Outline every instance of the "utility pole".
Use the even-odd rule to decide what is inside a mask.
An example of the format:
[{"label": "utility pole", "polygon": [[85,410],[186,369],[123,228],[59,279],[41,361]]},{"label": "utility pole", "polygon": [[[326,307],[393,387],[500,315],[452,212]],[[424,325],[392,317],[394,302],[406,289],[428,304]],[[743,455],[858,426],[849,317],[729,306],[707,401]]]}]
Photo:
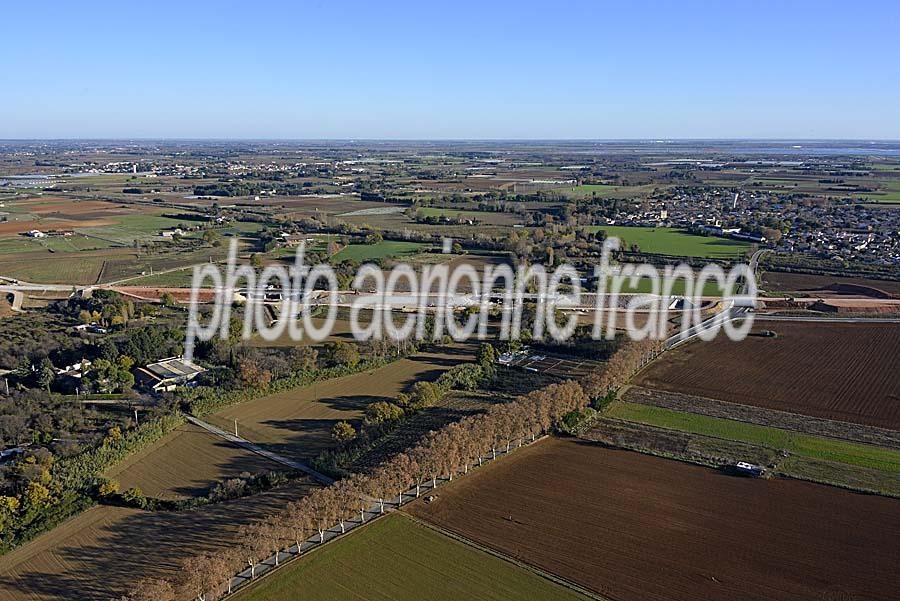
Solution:
[{"label": "utility pole", "polygon": [[235,417],[234,422],[234,433],[235,437],[238,437],[239,436],[238,431],[238,427],[237,420]]},{"label": "utility pole", "polygon": [[6,391],[6,396],[9,396],[9,391],[8,378],[4,378],[5,389]]},{"label": "utility pole", "polygon": [[137,426],[139,425],[138,416],[138,409],[136,408],[132,411],[134,411],[135,422],[135,426]]}]

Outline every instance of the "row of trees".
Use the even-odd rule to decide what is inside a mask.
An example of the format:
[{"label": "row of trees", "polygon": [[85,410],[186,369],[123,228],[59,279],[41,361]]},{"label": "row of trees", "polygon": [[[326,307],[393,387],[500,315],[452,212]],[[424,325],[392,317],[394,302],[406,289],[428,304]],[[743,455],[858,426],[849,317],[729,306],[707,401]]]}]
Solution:
[{"label": "row of trees", "polygon": [[656,341],[625,343],[611,359],[604,373],[581,382],[572,380],[547,386],[506,404],[493,406],[483,414],[468,417],[429,434],[415,447],[396,456],[368,474],[355,474],[328,487],[315,490],[276,513],[243,528],[235,545],[225,549],[192,557],[184,562],[178,578],[171,582],[156,579],[140,581],[124,600],[172,600],[178,595],[209,601],[224,592],[229,592],[232,575],[248,567],[253,574],[260,562],[274,555],[278,564],[278,551],[312,538],[324,542],[326,531],[336,525],[343,533],[349,520],[364,521],[371,510],[382,512],[389,499],[398,498],[402,504],[404,494],[419,495],[421,484],[427,481],[435,488],[439,479],[451,481],[455,475],[467,473],[471,467],[526,441],[532,441],[549,430],[568,414],[586,407],[594,400],[605,397],[620,386],[660,348]]}]

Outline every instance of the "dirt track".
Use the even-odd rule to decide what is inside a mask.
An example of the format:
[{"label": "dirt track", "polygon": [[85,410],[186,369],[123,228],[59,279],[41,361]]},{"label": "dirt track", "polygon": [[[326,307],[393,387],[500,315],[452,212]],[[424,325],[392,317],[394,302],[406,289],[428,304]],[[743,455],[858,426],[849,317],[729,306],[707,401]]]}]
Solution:
[{"label": "dirt track", "polygon": [[893,599],[900,588],[900,547],[900,501],[856,494],[837,489],[788,480],[764,481],[731,477],[705,468],[607,448],[585,442],[553,439],[531,447],[437,491],[437,500],[430,504],[415,503],[407,511],[454,532],[590,588],[615,601],[790,599],[828,600]]},{"label": "dirt track", "polygon": [[740,342],[731,342],[722,335],[710,342],[693,342],[664,355],[636,378],[635,384],[643,387],[687,394],[830,419],[900,430],[900,333],[900,324],[779,323],[755,326],[756,332],[766,326],[778,333],[776,338],[752,336]]}]

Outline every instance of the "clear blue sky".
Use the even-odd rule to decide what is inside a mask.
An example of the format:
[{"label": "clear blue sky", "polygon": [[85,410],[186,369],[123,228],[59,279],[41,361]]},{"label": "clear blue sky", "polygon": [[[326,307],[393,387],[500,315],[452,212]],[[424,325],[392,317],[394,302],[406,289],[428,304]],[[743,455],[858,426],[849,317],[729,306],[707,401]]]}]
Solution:
[{"label": "clear blue sky", "polygon": [[264,2],[31,2],[4,2],[0,52],[0,138],[92,137],[337,138],[689,138],[736,137],[900,139],[900,2],[782,2],[711,0],[704,2],[408,2]]}]

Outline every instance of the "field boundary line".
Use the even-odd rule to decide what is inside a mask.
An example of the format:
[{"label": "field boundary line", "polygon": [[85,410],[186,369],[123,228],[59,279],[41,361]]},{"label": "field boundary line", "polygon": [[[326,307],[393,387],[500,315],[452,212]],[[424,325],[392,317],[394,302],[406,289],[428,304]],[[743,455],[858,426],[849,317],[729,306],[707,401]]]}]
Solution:
[{"label": "field boundary line", "polygon": [[524,562],[520,560],[444,528],[421,519],[399,509],[398,513],[411,521],[456,541],[514,565],[552,582],[597,601],[612,601],[573,582],[533,565]]},{"label": "field boundary line", "polygon": [[[214,592],[221,594],[221,599],[229,599],[267,575],[336,539],[342,538],[357,528],[368,524],[383,516],[399,510],[404,505],[412,502],[423,496],[425,492],[436,490],[439,482],[453,483],[451,479],[443,477],[438,477],[431,479],[427,479],[411,487],[396,497],[392,497],[384,500],[384,511],[381,510],[380,503],[374,503],[363,515],[372,516],[367,519],[353,518],[344,521],[345,528],[336,523],[324,531],[320,540],[320,535],[313,535],[304,540],[299,547],[295,543],[260,562],[253,568],[253,577],[249,568],[244,569],[230,578],[230,594],[224,590],[225,586],[217,587]],[[519,438],[520,444],[507,451],[501,448],[494,453],[490,453],[480,456],[481,464],[473,463],[467,473],[458,473],[455,477],[460,478],[489,465],[523,447],[530,447],[550,437],[546,434],[529,441],[525,438]],[[278,565],[274,564],[277,555]],[[282,554],[287,556],[282,560]]]},{"label": "field boundary line", "polygon": [[[900,451],[900,433],[894,430],[869,425],[804,415],[787,411],[721,400],[700,395],[692,395],[642,386],[635,384],[628,384],[618,398],[622,402],[631,403],[694,415],[733,421],[746,424],[781,430],[791,433],[823,438],[837,441]],[[852,427],[859,427],[861,430],[894,438],[898,438],[898,442],[888,441],[876,442],[862,437],[840,436],[823,432],[797,429],[785,426],[765,423],[762,416],[767,413],[786,416],[790,419],[795,418],[799,421],[828,424],[834,424],[839,428],[846,424]],[[701,406],[698,410],[676,409],[666,405],[654,403],[645,397],[625,398],[634,389],[634,395],[640,395],[643,390],[662,395],[691,398],[723,405],[733,405],[746,411],[747,415],[722,417],[706,410]]]},{"label": "field boundary line", "polygon": [[[866,470],[879,471],[875,469],[805,456],[791,453],[789,457],[785,457],[768,472],[778,479],[788,479],[837,488],[855,493],[897,499],[900,495],[894,492],[839,482],[829,479],[802,475],[785,471],[781,464],[793,458],[800,460]],[[722,472],[723,465],[710,458],[697,456],[693,457],[640,444],[624,443],[612,443],[602,440],[588,437],[594,426],[584,433],[577,436],[578,440],[608,448],[641,454],[702,467],[716,471]],[[606,422],[625,424],[650,430],[667,431],[691,437],[740,444],[761,449],[778,450],[763,444],[746,442],[707,434],[701,434],[612,417],[604,417]],[[890,472],[881,472],[890,476]]]},{"label": "field boundary line", "polygon": [[286,458],[238,436],[228,433],[223,430],[189,414],[184,414],[187,421],[239,447],[250,451],[263,457],[291,468],[305,473],[321,483],[327,485],[332,484],[334,480],[310,467],[303,463]]}]

